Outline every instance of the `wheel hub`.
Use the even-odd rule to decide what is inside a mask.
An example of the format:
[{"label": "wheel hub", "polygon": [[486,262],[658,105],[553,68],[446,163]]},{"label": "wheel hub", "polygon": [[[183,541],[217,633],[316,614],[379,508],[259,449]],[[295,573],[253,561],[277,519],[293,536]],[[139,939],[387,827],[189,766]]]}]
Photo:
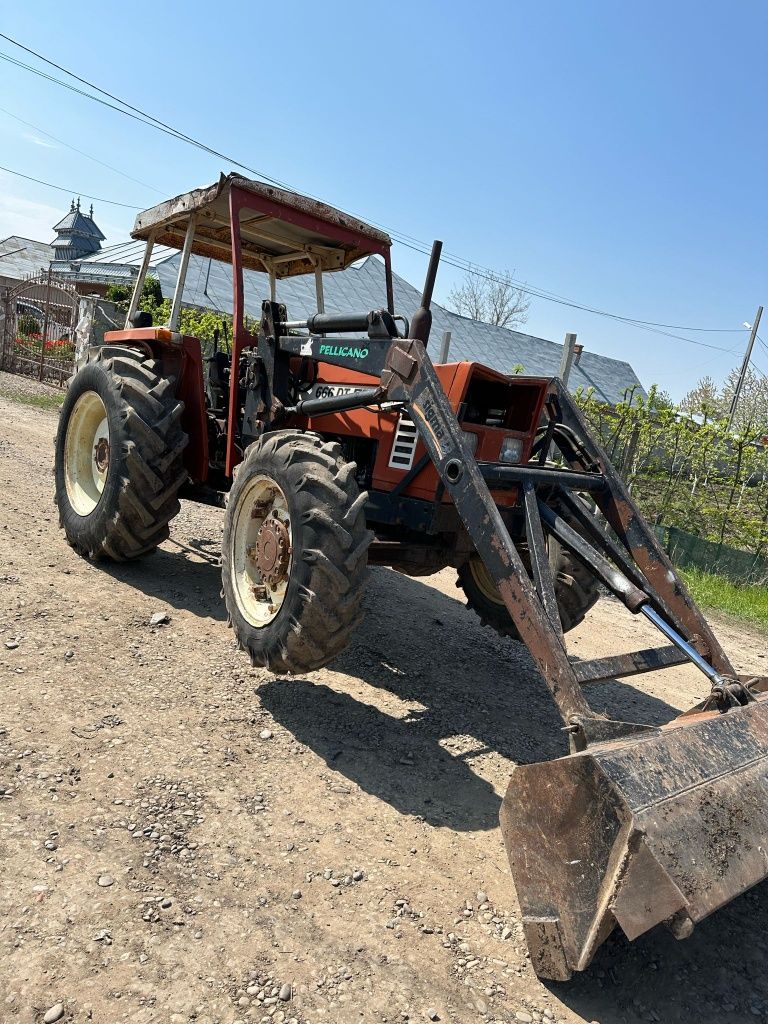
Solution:
[{"label": "wheel hub", "polygon": [[260,628],[269,624],[279,612],[285,599],[291,575],[293,541],[290,512],[287,499],[278,483],[265,474],[252,477],[237,499],[237,508],[233,518],[231,560],[234,583],[234,593],[240,612],[253,627]]},{"label": "wheel hub", "polygon": [[94,460],[100,473],[105,473],[109,466],[110,452],[109,440],[105,437],[100,437],[94,448]]},{"label": "wheel hub", "polygon": [[279,583],[285,579],[290,559],[290,540],[288,531],[284,523],[272,514],[262,524],[258,531],[254,555],[256,567],[269,587],[274,590]]}]

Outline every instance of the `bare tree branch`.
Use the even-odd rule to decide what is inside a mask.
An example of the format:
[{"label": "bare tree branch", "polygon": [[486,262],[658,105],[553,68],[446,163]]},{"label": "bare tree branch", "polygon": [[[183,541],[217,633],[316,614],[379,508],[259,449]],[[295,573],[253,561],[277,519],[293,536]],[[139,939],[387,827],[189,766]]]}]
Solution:
[{"label": "bare tree branch", "polygon": [[525,292],[512,282],[514,273],[506,272],[494,278],[483,277],[469,271],[460,287],[451,289],[448,296],[448,306],[456,312],[475,320],[510,329],[527,322],[530,304],[530,300]]}]

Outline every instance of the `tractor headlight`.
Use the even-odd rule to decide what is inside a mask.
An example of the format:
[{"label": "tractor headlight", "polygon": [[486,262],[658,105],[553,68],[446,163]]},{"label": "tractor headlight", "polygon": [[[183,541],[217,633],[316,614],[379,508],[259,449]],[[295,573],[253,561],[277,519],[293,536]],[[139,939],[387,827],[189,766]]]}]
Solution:
[{"label": "tractor headlight", "polygon": [[521,461],[523,449],[523,443],[522,439],[513,437],[506,437],[502,443],[499,458],[501,463],[511,464],[515,464]]},{"label": "tractor headlight", "polygon": [[462,442],[464,447],[469,453],[474,455],[477,449],[479,439],[478,434],[470,431],[462,430]]}]

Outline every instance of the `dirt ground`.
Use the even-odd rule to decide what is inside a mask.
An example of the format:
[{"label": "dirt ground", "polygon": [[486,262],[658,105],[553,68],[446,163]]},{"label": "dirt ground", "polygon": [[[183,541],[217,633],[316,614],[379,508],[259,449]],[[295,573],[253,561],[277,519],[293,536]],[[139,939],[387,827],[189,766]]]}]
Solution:
[{"label": "dirt ground", "polygon": [[[8,392],[35,387],[0,374],[0,813],[0,1022],[39,1022],[53,1005],[63,1003],[62,1020],[82,1022],[274,1022],[548,1021],[610,1024],[768,1021],[768,886],[760,885],[699,926],[685,943],[659,928],[633,944],[614,933],[589,970],[567,984],[541,983],[530,969],[498,823],[499,804],[514,764],[556,757],[567,749],[554,708],[524,649],[483,629],[458,599],[453,571],[416,581],[385,569],[370,570],[366,619],[349,650],[329,668],[300,679],[282,679],[249,667],[226,624],[216,561],[223,513],[186,503],[163,550],[135,564],[92,566],[75,555],[58,530],[51,471],[57,414],[8,400]],[[596,705],[633,720],[657,723],[703,696],[706,688],[688,669],[671,669],[635,686],[616,682],[592,692]],[[654,641],[653,635],[614,603],[603,599],[573,636],[573,652],[594,657]],[[766,672],[765,639],[720,621],[716,629],[740,668]],[[148,624],[157,610],[170,614],[167,625]]]}]

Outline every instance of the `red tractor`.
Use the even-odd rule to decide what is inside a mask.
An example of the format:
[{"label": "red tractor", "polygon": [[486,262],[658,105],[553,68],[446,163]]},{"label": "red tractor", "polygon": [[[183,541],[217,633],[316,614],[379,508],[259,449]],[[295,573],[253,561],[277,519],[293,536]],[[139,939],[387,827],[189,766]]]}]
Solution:
[{"label": "red tractor", "polygon": [[[125,330],[110,332],[73,383],[65,411],[56,484],[62,523],[72,546],[92,558],[131,559],[151,552],[165,537],[182,495],[218,503],[229,490],[223,575],[225,600],[237,638],[255,662],[278,672],[304,672],[321,667],[342,652],[361,616],[366,563],[385,564],[417,576],[455,565],[471,608],[502,633],[516,635],[514,624],[402,402],[384,401],[376,392],[385,344],[410,334],[408,320],[394,315],[389,236],[326,206],[255,182],[231,177],[139,215],[134,236],[148,243]],[[548,387],[546,380],[509,377],[473,362],[436,366],[439,382],[460,422],[464,447],[484,462],[509,466],[529,460]],[[176,333],[190,252],[231,261],[235,284],[233,352],[215,350],[204,360],[199,340]],[[340,315],[323,313],[323,275],[374,253],[384,258],[386,287],[379,310]],[[158,327],[137,307],[154,242],[182,248],[181,265],[169,323]],[[563,628],[575,627],[598,596],[594,577],[553,539],[548,549]],[[303,323],[291,322],[275,294],[278,279],[309,272],[316,276],[318,313]],[[272,287],[257,335],[244,329],[242,269],[268,270]],[[499,482],[493,498],[527,559],[517,489]],[[364,334],[355,341],[333,335],[352,331]],[[117,456],[121,472],[107,472]]]},{"label": "red tractor", "polygon": [[[562,715],[572,755],[516,769],[502,808],[502,821],[534,965],[545,977],[564,978],[588,964],[596,948],[617,923],[631,939],[663,920],[681,937],[700,919],[768,873],[760,842],[767,831],[768,680],[739,677],[559,380],[509,376],[472,362],[433,365],[427,352],[440,243],[434,245],[420,307],[409,320],[394,309],[389,236],[323,203],[233,175],[139,214],[133,235],[147,244],[123,331],[109,332],[73,378],[63,407],[56,445],[56,497],[67,540],[86,558],[126,560],[149,554],[166,538],[181,497],[226,504],[222,552],[223,595],[237,639],[255,662],[277,673],[302,673],[323,666],[343,651],[361,617],[366,566],[373,561],[416,576],[454,565],[471,608],[490,626],[527,644]],[[711,683],[711,693],[701,705],[660,729],[612,720],[589,709],[582,686],[691,661]],[[569,659],[564,637],[597,599],[598,583],[658,627],[670,644],[588,663]],[[234,305],[231,353],[216,346],[204,358],[200,340],[178,333],[185,276],[191,253],[232,264]],[[324,312],[323,277],[374,253],[384,259],[386,288],[381,308],[355,313]],[[138,305],[154,243],[182,250],[168,324],[156,325]],[[304,320],[291,319],[276,290],[280,278],[314,274],[318,310]],[[245,268],[267,272],[271,286],[256,331],[246,324],[243,278]],[[716,861],[716,838],[721,819],[739,834],[727,861]],[[749,814],[731,812],[738,801],[749,803]]]}]

